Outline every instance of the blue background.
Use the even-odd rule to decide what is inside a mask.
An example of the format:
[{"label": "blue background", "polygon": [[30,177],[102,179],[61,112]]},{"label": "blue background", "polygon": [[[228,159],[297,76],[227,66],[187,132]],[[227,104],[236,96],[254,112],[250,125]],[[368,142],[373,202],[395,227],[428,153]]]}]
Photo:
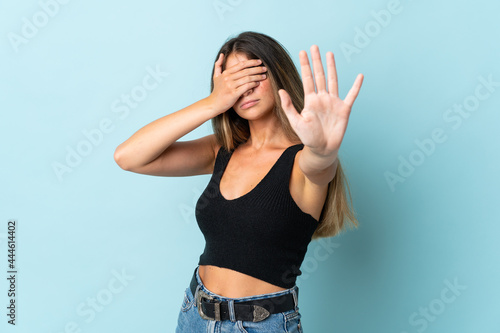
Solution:
[{"label": "blue background", "polygon": [[[18,269],[17,326],[6,324],[7,280],[0,281],[1,332],[63,332],[73,321],[81,332],[173,332],[184,293],[205,243],[194,218],[194,205],[211,175],[180,178],[160,178],[121,171],[112,158],[115,148],[142,126],[208,96],[213,58],[226,39],[249,29],[274,37],[286,47],[297,66],[299,51],[318,44],[325,64],[325,52],[335,52],[341,98],[345,97],[358,72],[365,75],[363,87],[353,109],[340,156],[349,179],[360,228],[335,237],[311,243],[297,283],[300,289],[300,311],[305,332],[364,333],[464,332],[500,333],[499,198],[498,156],[500,87],[483,85],[480,78],[500,83],[498,1],[399,1],[261,1],[72,1],[44,9],[53,15],[43,14],[43,2],[34,1],[0,2],[0,141],[1,147],[0,240],[2,276],[7,274],[7,220],[17,218],[17,261]],[[126,109],[120,97],[139,89],[149,69],[163,72],[157,85],[133,108]],[[54,163],[66,164],[67,152],[79,146],[88,153],[59,177],[54,170]],[[104,122],[108,132],[86,147],[84,131],[91,132]],[[210,121],[180,139],[191,140],[212,133]],[[452,107],[466,103],[471,110],[461,116]],[[403,178],[402,159],[416,165]],[[88,304],[98,296],[103,305],[98,312]],[[114,279],[116,273],[129,276],[120,286]],[[35,33],[24,26],[36,21],[40,26]],[[402,177],[391,187],[387,175]],[[435,129],[441,130],[440,141],[432,140]],[[391,8],[390,20],[378,12]],[[428,143],[422,149],[415,141]],[[473,99],[478,90],[482,99]]]}]

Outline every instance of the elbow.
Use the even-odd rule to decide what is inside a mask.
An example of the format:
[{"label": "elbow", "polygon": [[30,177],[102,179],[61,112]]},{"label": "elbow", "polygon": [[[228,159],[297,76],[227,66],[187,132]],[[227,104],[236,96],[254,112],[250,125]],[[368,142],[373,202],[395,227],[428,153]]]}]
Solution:
[{"label": "elbow", "polygon": [[127,159],[120,146],[118,146],[115,151],[114,154],[114,159],[117,165],[122,169],[126,171],[131,171],[130,165],[126,163]]}]

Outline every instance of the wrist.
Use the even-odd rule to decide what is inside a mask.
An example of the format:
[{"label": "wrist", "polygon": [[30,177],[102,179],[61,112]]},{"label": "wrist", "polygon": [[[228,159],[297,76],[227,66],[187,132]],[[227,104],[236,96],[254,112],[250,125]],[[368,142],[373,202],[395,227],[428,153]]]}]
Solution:
[{"label": "wrist", "polygon": [[209,114],[210,114],[210,118],[212,118],[222,113],[217,107],[214,102],[213,97],[214,96],[210,95],[201,100],[205,109],[207,109]]}]

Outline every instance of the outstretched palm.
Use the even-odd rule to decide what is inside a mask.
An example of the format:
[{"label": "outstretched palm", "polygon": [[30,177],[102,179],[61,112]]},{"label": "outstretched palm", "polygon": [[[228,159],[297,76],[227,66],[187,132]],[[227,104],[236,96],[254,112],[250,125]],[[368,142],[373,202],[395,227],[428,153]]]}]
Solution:
[{"label": "outstretched palm", "polygon": [[[359,92],[364,78],[362,74],[358,75],[352,87],[343,101],[338,97],[338,83],[333,52],[327,52],[328,86],[327,90],[325,76],[318,46],[314,45],[311,48],[311,54],[314,70],[314,78],[310,67],[307,53],[303,51],[299,53],[304,91],[304,108],[300,114],[295,109],[287,92],[280,88],[279,93],[282,106],[292,127],[300,138],[303,144],[319,155],[328,155],[338,152],[346,130],[352,106]],[[317,92],[315,91],[314,80],[316,84]]]}]

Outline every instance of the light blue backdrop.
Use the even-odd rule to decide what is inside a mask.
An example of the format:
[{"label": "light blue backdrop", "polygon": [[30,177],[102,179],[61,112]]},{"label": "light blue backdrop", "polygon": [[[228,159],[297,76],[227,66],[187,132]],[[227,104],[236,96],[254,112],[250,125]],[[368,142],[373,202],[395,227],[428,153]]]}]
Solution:
[{"label": "light blue backdrop", "polygon": [[[7,221],[17,219],[16,242],[16,327],[7,324],[8,283],[5,277],[0,284],[1,332],[57,333],[72,332],[173,332],[184,293],[205,243],[194,217],[194,204],[210,179],[209,175],[181,178],[160,178],[121,171],[112,158],[115,148],[142,126],[208,95],[213,58],[226,39],[248,29],[265,33],[284,44],[297,66],[299,51],[317,43],[322,54],[335,52],[341,94],[343,98],[359,72],[366,78],[353,110],[340,155],[348,176],[361,228],[333,238],[311,243],[298,282],[304,332],[361,333],[500,333],[499,200],[498,154],[500,89],[499,2],[491,0],[465,1],[294,1],[105,1],[32,0],[0,2],[0,82],[1,134],[0,249],[2,276],[7,276]],[[209,121],[180,140],[190,140],[212,133]],[[156,77],[149,89],[142,87],[145,76]],[[137,96],[128,106],[122,98],[125,94]]]}]

